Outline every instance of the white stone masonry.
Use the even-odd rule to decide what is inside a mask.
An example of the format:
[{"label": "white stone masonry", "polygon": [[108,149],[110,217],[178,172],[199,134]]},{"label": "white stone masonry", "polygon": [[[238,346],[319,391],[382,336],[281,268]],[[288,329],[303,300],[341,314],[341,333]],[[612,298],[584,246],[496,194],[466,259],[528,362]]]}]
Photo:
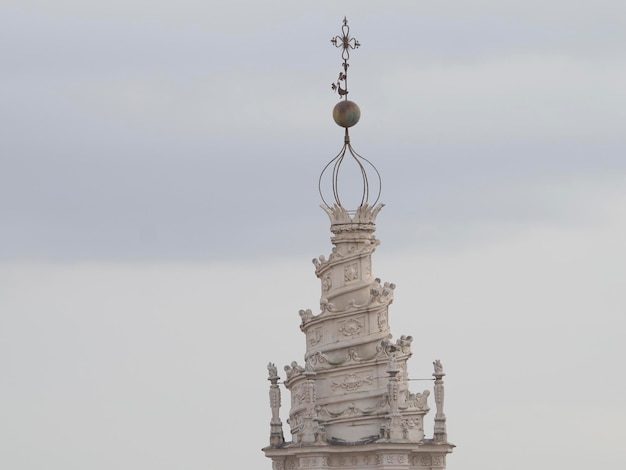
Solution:
[{"label": "white stone masonry", "polygon": [[331,208],[322,206],[330,217],[333,248],[328,260],[323,256],[313,260],[315,273],[321,282],[320,310],[316,315],[310,310],[300,310],[301,323],[300,328],[306,337],[306,349],[304,365],[293,362],[285,367],[285,386],[291,394],[289,420],[292,442],[284,441],[276,406],[280,401],[275,368],[269,364],[270,398],[272,412],[270,446],[263,450],[272,459],[275,470],[303,468],[371,468],[382,469],[445,468],[445,456],[454,446],[448,443],[443,405],[443,370],[439,361],[435,361],[435,397],[437,410],[433,438],[427,439],[424,432],[424,417],[428,411],[429,389],[419,393],[410,393],[407,372],[407,361],[411,356],[411,336],[403,336],[393,341],[389,324],[389,307],[393,300],[395,285],[374,277],[372,273],[372,255],[379,243],[374,234],[376,217],[383,205],[373,207],[362,205],[353,216],[338,204]]}]

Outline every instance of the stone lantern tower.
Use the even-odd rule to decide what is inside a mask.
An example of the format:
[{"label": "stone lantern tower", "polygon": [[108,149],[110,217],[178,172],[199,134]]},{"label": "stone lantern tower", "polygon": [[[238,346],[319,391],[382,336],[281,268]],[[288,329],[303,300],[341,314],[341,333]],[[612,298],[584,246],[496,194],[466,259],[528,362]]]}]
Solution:
[{"label": "stone lantern tower", "polygon": [[[389,326],[389,307],[393,300],[395,285],[376,278],[372,271],[372,255],[380,242],[374,235],[376,217],[384,204],[377,204],[380,193],[380,175],[373,165],[355,152],[351,145],[348,129],[359,121],[360,108],[348,99],[348,63],[350,51],[359,47],[359,42],[350,37],[348,23],[344,18],[341,34],[330,41],[342,51],[342,71],[332,87],[342,98],[332,113],[336,123],[345,129],[344,145],[339,154],[325,166],[320,177],[320,193],[323,203],[322,207],[330,218],[333,248],[327,259],[323,256],[313,260],[316,275],[321,281],[320,311],[300,310],[301,330],[307,339],[303,366],[294,361],[284,367],[285,377],[283,383],[291,396],[288,422],[292,440],[285,440],[279,411],[281,402],[278,370],[272,362],[269,366],[271,420],[269,445],[262,450],[272,461],[274,470],[310,469],[383,470],[446,469],[446,456],[455,447],[448,442],[444,409],[444,372],[439,360],[434,361],[434,399],[436,410],[432,437],[427,437],[424,428],[424,417],[429,411],[430,390],[414,393],[410,391],[406,364],[411,355],[412,336],[403,336],[394,340]],[[360,205],[354,210],[348,210],[341,204],[338,181],[345,158],[355,163],[363,183]],[[332,188],[332,204],[323,196],[326,185]],[[369,199],[372,195],[377,196],[370,205]]]}]

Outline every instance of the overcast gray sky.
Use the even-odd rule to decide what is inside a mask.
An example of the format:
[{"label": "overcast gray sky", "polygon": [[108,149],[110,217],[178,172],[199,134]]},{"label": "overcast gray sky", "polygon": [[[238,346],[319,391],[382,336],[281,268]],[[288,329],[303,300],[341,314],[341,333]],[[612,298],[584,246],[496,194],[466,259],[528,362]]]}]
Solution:
[{"label": "overcast gray sky", "polygon": [[448,461],[449,469],[492,469],[625,467],[626,456],[620,451],[626,382],[621,374],[626,306],[626,58],[626,7],[623,2],[456,1],[226,2],[184,0],[174,3],[137,0],[99,2],[0,1],[0,467],[14,469],[199,469],[234,463],[242,467],[271,468],[258,449],[266,445],[270,427],[265,364],[302,360],[305,344],[298,329],[300,308],[316,308],[320,289],[309,259],[330,252],[328,217],[318,208],[317,179],[323,166],[341,150],[342,132],[330,118],[336,99],[330,88],[342,61],[329,39],[339,33],[344,14],[362,46],[351,55],[350,97],[361,106],[362,120],[351,132],[353,146],[381,170],[385,208],[378,217],[379,249],[375,255],[375,275],[399,284],[390,319],[394,335],[416,336],[411,376],[428,377],[432,360],[439,357],[446,367],[449,437],[458,447]]}]

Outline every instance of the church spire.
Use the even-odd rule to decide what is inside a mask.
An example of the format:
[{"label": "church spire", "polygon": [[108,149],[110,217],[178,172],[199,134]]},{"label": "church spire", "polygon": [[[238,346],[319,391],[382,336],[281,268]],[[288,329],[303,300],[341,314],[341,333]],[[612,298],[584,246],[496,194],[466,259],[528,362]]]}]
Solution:
[{"label": "church spire", "polygon": [[[339,154],[324,167],[319,182],[322,207],[330,217],[333,247],[330,255],[313,259],[316,277],[320,280],[321,293],[318,313],[310,309],[300,309],[300,330],[305,336],[304,365],[294,361],[284,367],[285,378],[282,384],[290,395],[287,421],[292,439],[284,439],[280,417],[280,396],[278,370],[272,362],[268,366],[270,389],[270,445],[262,450],[273,461],[273,470],[299,470],[345,468],[369,468],[378,470],[445,469],[445,457],[455,447],[448,442],[443,404],[444,395],[442,363],[435,361],[435,396],[437,411],[433,438],[428,438],[424,431],[424,419],[429,411],[429,389],[416,393],[410,391],[407,364],[412,355],[412,336],[404,335],[392,340],[389,312],[396,288],[394,283],[384,282],[373,274],[372,257],[380,242],[374,235],[376,216],[383,206],[378,201],[380,194],[380,176],[373,164],[356,153],[350,143],[349,129],[359,121],[359,107],[348,99],[347,75],[351,50],[359,47],[359,42],[350,36],[348,24],[344,18],[341,36],[336,36],[330,41],[342,51],[342,72],[333,88],[341,97],[333,113],[336,123],[345,129],[344,144]],[[340,175],[346,162],[356,164],[357,183],[362,183],[355,207],[350,208],[340,196],[340,189],[350,196],[355,185],[339,188]],[[341,176],[342,185],[351,180]],[[324,195],[324,188],[332,191],[330,195]],[[324,184],[325,175],[331,182]]]}]

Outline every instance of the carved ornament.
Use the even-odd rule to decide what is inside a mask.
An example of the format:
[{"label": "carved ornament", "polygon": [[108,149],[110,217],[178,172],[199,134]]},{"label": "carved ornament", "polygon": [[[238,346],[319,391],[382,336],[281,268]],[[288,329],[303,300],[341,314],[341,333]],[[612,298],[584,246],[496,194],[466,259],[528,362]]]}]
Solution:
[{"label": "carved ornament", "polygon": [[373,207],[367,204],[360,205],[352,217],[345,208],[335,203],[331,209],[325,205],[321,205],[322,209],[326,212],[329,217],[331,224],[331,231],[336,234],[347,231],[369,231],[373,232],[375,229],[375,223],[376,217],[385,204],[380,203]]},{"label": "carved ornament", "polygon": [[363,324],[357,319],[353,318],[343,322],[339,330],[344,336],[353,336],[358,335],[362,332]]},{"label": "carved ornament", "polygon": [[310,332],[309,335],[309,342],[310,346],[314,346],[320,342],[323,337],[322,329],[320,328],[316,328]]},{"label": "carved ornament", "polygon": [[430,410],[429,409],[427,401],[430,394],[430,390],[425,390],[421,393],[411,393],[407,390],[407,396],[405,402],[405,406],[401,409],[410,409],[412,408],[426,411]]},{"label": "carved ornament", "polygon": [[335,410],[329,409],[327,405],[318,405],[315,407],[316,413],[318,417],[324,417],[337,418],[349,416],[368,416],[374,413],[386,410],[388,407],[388,400],[385,394],[379,403],[370,408],[364,409],[357,407],[355,403],[351,403],[341,410]]},{"label": "carved ornament", "polygon": [[338,390],[336,389],[341,388],[346,391],[355,391],[359,389],[363,384],[371,385],[373,378],[372,376],[361,377],[356,375],[355,373],[345,375],[343,381],[339,382],[333,380],[331,386],[333,390]]},{"label": "carved ornament", "polygon": [[347,283],[357,280],[358,280],[359,276],[358,263],[354,263],[344,266],[344,281]]},{"label": "carved ornament", "polygon": [[305,369],[305,368],[301,366],[295,361],[294,361],[289,365],[284,366],[284,369],[286,373],[287,379],[288,380],[294,377],[303,373],[304,373]]},{"label": "carved ornament", "polygon": [[318,366],[318,368],[324,364],[328,364],[332,366],[341,366],[352,362],[359,363],[369,362],[378,358],[389,358],[391,354],[399,352],[410,356],[410,350],[405,349],[409,346],[406,345],[402,347],[392,343],[388,339],[383,339],[377,347],[375,353],[369,357],[360,357],[356,348],[354,347],[349,348],[344,357],[338,360],[332,360],[325,354],[318,351],[306,357],[307,363],[309,363],[313,366]]}]

